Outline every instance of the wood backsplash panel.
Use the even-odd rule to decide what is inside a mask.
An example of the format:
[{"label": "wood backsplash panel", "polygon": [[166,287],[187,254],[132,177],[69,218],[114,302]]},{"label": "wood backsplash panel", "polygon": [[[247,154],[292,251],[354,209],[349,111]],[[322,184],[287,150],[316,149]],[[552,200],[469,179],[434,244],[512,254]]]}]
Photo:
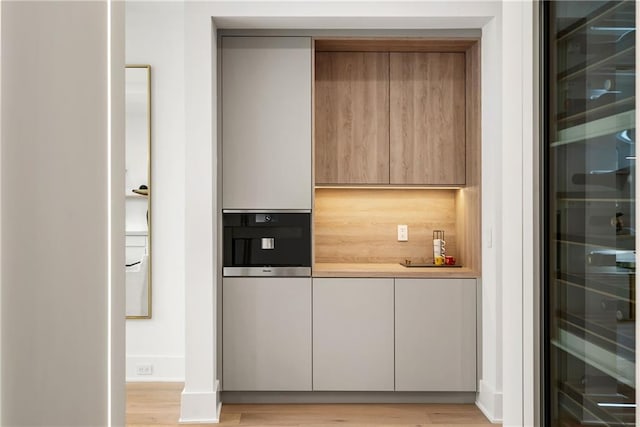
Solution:
[{"label": "wood backsplash panel", "polygon": [[[321,263],[388,263],[403,262],[406,258],[417,263],[429,263],[433,262],[432,233],[436,228],[445,230],[447,254],[457,256],[456,219],[456,190],[400,189],[325,189],[315,190],[314,227],[314,246],[315,262]],[[397,224],[408,224],[409,242],[397,242]]]}]

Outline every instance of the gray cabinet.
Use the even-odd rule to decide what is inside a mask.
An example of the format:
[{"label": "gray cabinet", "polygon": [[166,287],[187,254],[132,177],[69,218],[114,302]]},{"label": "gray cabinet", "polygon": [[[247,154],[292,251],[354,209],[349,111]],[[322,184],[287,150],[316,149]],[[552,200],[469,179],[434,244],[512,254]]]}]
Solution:
[{"label": "gray cabinet", "polygon": [[476,279],[395,279],[395,390],[400,391],[476,391]]},{"label": "gray cabinet", "polygon": [[223,278],[223,389],[230,391],[311,391],[311,278]]},{"label": "gray cabinet", "polygon": [[321,391],[392,391],[394,387],[394,339],[393,316],[394,308],[394,279],[354,279],[331,278],[313,280],[313,389]]},{"label": "gray cabinet", "polygon": [[222,40],[222,72],[221,83],[222,111],[222,165],[223,209],[311,209],[311,84],[311,37],[240,37],[224,36]]}]

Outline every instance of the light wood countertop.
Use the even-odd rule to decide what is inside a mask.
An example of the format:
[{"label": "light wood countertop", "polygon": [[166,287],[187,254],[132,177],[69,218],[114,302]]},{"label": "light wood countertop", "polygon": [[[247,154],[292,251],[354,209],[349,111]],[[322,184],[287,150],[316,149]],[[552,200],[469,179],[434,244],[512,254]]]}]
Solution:
[{"label": "light wood countertop", "polygon": [[397,263],[317,263],[313,266],[312,273],[312,277],[384,277],[415,278],[477,278],[481,276],[478,272],[465,267],[405,267]]}]

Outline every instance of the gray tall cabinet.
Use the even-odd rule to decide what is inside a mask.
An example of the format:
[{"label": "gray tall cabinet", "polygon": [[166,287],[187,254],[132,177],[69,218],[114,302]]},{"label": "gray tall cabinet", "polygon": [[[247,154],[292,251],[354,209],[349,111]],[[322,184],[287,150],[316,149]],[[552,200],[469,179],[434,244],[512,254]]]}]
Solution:
[{"label": "gray tall cabinet", "polygon": [[[222,193],[223,209],[281,210],[295,209],[310,210],[312,202],[311,163],[311,37],[246,37],[224,36],[222,40],[221,76],[222,120]],[[298,391],[311,390],[311,278],[260,277],[224,277],[223,285],[223,388],[228,391]]]}]

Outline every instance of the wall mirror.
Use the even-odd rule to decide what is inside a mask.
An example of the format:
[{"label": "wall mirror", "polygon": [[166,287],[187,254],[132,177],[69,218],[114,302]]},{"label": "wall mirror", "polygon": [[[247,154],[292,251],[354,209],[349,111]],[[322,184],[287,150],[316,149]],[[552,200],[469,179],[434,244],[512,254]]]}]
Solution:
[{"label": "wall mirror", "polygon": [[126,218],[126,319],[150,319],[152,311],[151,260],[152,221],[151,206],[151,65],[127,65],[125,75],[125,106],[126,122],[125,159],[126,175],[125,182]]}]

